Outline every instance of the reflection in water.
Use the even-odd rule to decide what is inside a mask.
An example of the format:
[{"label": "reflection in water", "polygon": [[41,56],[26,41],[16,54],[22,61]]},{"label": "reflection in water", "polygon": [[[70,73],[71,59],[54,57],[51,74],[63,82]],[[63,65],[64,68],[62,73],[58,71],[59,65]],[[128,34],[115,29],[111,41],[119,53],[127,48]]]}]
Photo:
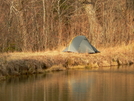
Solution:
[{"label": "reflection in water", "polygon": [[93,71],[94,70],[76,70],[66,71],[60,72],[50,73],[43,75],[26,76],[14,78],[4,81],[0,82],[0,101],[134,101],[134,66],[130,67],[120,68],[119,69],[103,70],[105,69]]}]

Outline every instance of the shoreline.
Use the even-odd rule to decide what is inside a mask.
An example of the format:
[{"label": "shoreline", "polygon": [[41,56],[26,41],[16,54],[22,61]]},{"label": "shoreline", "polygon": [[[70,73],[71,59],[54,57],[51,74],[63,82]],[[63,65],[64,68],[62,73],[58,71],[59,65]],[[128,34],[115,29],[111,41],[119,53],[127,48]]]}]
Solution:
[{"label": "shoreline", "polygon": [[[127,48],[123,48],[126,50],[120,51],[121,48],[116,48],[116,49],[113,53],[114,48],[110,48],[104,49],[101,50],[101,53],[93,54],[89,54],[71,53],[67,53],[55,51],[41,52],[36,52],[32,53],[32,52],[8,53],[0,54],[0,80],[6,79],[6,78],[11,76],[28,75],[33,74],[44,73],[52,71],[60,71],[70,69],[90,69],[106,67],[118,66],[125,65],[129,65],[134,64],[134,54],[133,50],[130,50],[127,45]],[[134,46],[131,48],[134,49]],[[127,51],[128,50],[130,51]]]}]

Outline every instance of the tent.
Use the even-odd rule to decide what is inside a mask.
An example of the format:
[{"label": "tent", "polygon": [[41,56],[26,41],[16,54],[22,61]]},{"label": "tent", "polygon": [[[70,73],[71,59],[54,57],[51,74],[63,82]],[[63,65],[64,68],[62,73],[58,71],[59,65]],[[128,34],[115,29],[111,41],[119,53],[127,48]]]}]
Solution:
[{"label": "tent", "polygon": [[84,36],[79,36],[75,37],[70,43],[69,46],[64,49],[63,52],[71,52],[84,53],[98,53],[99,51],[93,46],[89,43],[88,39]]}]

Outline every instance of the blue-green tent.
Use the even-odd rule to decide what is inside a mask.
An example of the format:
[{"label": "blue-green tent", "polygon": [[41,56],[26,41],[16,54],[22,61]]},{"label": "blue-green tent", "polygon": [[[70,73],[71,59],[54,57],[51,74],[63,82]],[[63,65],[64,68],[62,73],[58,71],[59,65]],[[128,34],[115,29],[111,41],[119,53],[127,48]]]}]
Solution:
[{"label": "blue-green tent", "polygon": [[71,52],[84,53],[98,53],[99,51],[93,46],[89,43],[88,39],[84,36],[79,36],[75,37],[70,43],[69,46],[64,49],[63,52]]}]

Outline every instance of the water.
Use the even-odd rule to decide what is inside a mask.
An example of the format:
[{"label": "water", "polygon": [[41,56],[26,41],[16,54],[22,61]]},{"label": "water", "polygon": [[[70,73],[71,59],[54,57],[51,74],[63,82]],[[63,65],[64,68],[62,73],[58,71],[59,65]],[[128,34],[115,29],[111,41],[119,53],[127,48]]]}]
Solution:
[{"label": "water", "polygon": [[3,81],[0,82],[0,101],[134,101],[134,66],[130,66],[132,67],[113,68],[111,69],[105,68],[97,70],[73,70],[58,72],[50,73],[43,75],[35,75],[27,76],[17,77]]}]

